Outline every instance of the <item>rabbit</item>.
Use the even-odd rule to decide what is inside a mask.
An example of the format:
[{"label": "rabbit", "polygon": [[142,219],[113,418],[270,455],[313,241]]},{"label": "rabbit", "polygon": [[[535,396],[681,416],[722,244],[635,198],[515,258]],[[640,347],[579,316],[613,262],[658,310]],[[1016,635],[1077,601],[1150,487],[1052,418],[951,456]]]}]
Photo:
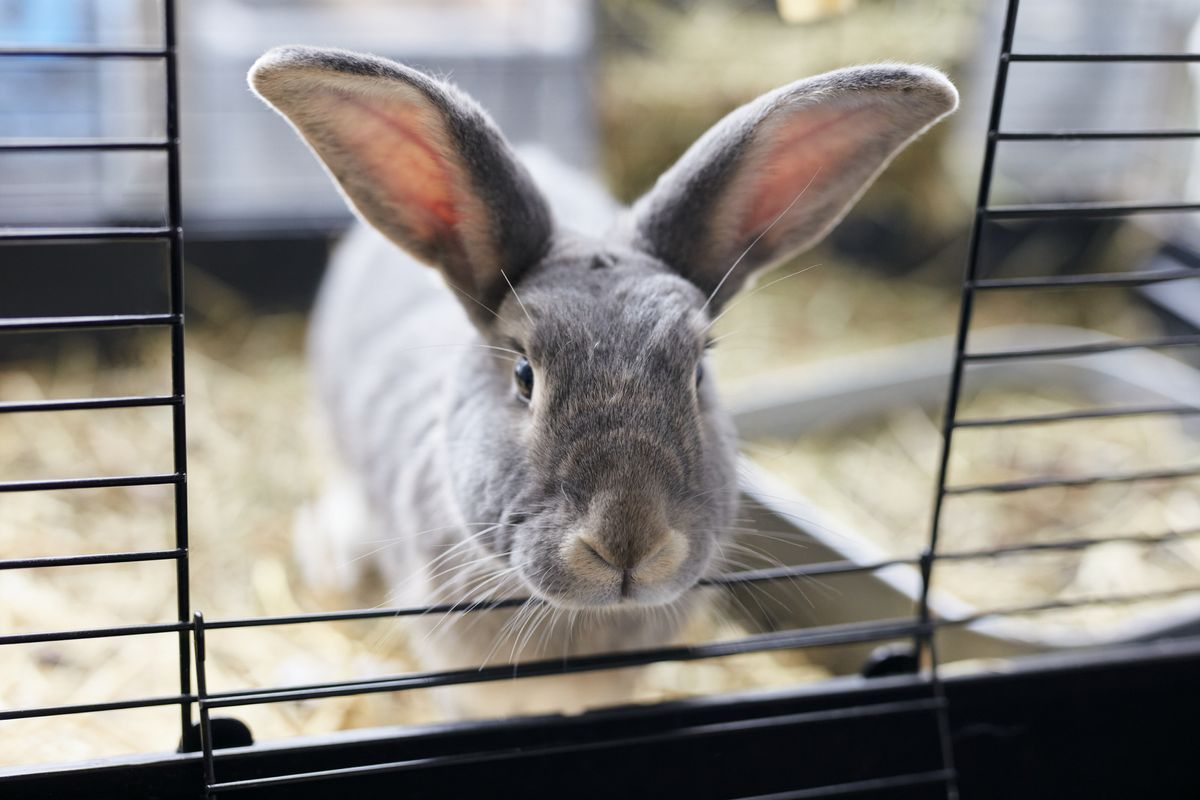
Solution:
[{"label": "rabbit", "polygon": [[[707,132],[630,208],[621,208],[593,181],[535,150],[521,159],[479,105],[452,85],[390,60],[339,50],[289,46],[269,50],[250,69],[250,87],[291,124],[323,164],[360,220],[333,256],[311,319],[310,350],[315,385],[347,475],[330,493],[338,499],[309,527],[336,531],[309,558],[309,572],[336,571],[335,562],[369,558],[398,603],[474,605],[495,598],[528,596],[536,601],[521,608],[426,616],[418,654],[430,668],[444,669],[665,645],[702,606],[697,582],[720,571],[738,503],[735,432],[705,365],[709,326],[755,275],[815,244],[834,226],[899,150],[957,107],[957,92],[945,76],[928,67],[885,64],[842,69],[782,86],[733,111]],[[629,670],[596,675],[562,694],[579,702],[630,697]]]}]

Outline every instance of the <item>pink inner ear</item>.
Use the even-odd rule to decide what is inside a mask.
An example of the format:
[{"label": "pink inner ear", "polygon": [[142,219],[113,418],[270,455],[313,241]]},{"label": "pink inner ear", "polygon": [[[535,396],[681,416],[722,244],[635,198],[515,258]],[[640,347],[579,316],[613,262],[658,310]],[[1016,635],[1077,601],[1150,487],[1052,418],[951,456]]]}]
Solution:
[{"label": "pink inner ear", "polygon": [[825,190],[848,172],[847,162],[861,149],[862,141],[871,134],[861,126],[852,127],[850,120],[868,109],[821,108],[817,107],[796,112],[763,134],[767,141],[764,150],[753,158],[747,168],[751,172],[741,177],[747,202],[738,230],[740,239],[748,244],[762,233],[766,245],[786,237],[796,221],[826,203]]},{"label": "pink inner ear", "polygon": [[432,137],[441,135],[440,124],[421,106],[389,100],[386,108],[347,93],[338,93],[340,103],[353,109],[339,109],[333,113],[343,117],[342,131],[344,147],[360,161],[363,173],[357,180],[370,182],[378,193],[394,210],[400,223],[415,237],[427,243],[458,241],[455,227],[461,219],[453,188],[458,172],[429,142]]}]

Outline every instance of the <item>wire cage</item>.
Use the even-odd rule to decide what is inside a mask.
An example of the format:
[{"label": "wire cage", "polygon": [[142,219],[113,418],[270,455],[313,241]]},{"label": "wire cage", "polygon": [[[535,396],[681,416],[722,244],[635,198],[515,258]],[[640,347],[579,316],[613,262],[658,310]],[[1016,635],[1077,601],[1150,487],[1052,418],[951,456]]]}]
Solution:
[{"label": "wire cage", "polygon": [[[1021,63],[1200,62],[1196,53],[1014,53],[1019,0],[1007,3],[961,301],[931,529],[920,557],[865,561],[846,558],[733,572],[702,582],[718,591],[828,575],[874,575],[899,566],[917,570],[920,580],[911,613],[870,621],[794,627],[706,643],[433,672],[228,691],[210,690],[205,651],[214,632],[429,614],[481,614],[538,601],[511,597],[469,607],[386,608],[208,620],[190,602],[185,428],[183,276],[174,1],[162,0],[162,44],[136,48],[5,48],[0,59],[142,59],[164,69],[163,137],[148,139],[11,140],[0,143],[2,152],[148,151],[166,154],[166,219],[156,226],[0,228],[0,248],[27,242],[150,240],[164,243],[169,293],[163,313],[18,317],[0,319],[0,334],[157,326],[170,331],[170,393],[2,403],[0,414],[161,406],[172,411],[173,465],[169,473],[0,482],[0,492],[66,491],[88,488],[165,485],[174,492],[174,542],[161,550],[0,560],[0,571],[53,569],[148,561],[174,562],[176,618],[169,622],[29,633],[0,633],[0,646],[143,635],[171,637],[178,642],[178,693],[120,701],[0,710],[0,721],[166,706],[180,710],[178,753],[0,773],[5,798],[90,795],[95,797],[326,796],[335,791],[376,791],[420,797],[499,796],[685,796],[723,798],[945,798],[1194,795],[1200,782],[1192,763],[1190,723],[1200,712],[1200,694],[1192,684],[1200,666],[1200,639],[1194,623],[1130,643],[1013,660],[997,670],[944,674],[938,651],[946,635],[987,620],[1083,606],[1196,596],[1200,585],[1149,593],[1076,598],[947,617],[930,601],[934,575],[944,561],[981,561],[1049,549],[1085,550],[1113,539],[1084,537],[1056,543],[1026,542],[1000,549],[942,552],[939,541],[947,499],[966,494],[1017,494],[1051,487],[1180,480],[1200,475],[1200,465],[977,484],[954,484],[950,466],[955,439],[964,428],[1027,426],[1144,415],[1194,416],[1197,402],[1127,405],[1035,416],[964,417],[960,412],[964,377],[975,365],[1200,345],[1195,332],[1144,339],[978,350],[970,346],[975,299],[986,293],[1097,287],[1132,287],[1197,279],[1196,263],[1183,260],[1160,270],[1013,278],[989,277],[981,267],[985,229],[998,221],[1104,218],[1200,211],[1197,202],[991,204],[997,150],[1006,142],[1200,138],[1197,130],[1006,130],[1001,124],[1010,64]],[[552,716],[372,731],[256,745],[236,711],[250,706],[718,658],[744,653],[890,642],[863,677],[832,681],[827,685]],[[1179,530],[1126,536],[1131,543],[1149,545],[1197,533]]]}]

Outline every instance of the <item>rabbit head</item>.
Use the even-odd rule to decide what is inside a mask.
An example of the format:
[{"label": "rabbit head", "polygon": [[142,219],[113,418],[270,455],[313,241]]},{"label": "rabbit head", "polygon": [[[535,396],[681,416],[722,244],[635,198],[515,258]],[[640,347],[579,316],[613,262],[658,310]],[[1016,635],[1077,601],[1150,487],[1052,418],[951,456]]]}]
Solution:
[{"label": "rabbit head", "polygon": [[529,592],[554,604],[576,608],[673,602],[713,569],[736,509],[735,434],[703,366],[711,321],[754,274],[814,244],[831,229],[898,150],[956,106],[957,94],[941,73],[923,67],[884,65],[841,70],[784,86],[734,111],[703,136],[601,240],[557,227],[545,200],[490,119],[473,101],[447,84],[389,60],[339,51],[286,46],[266,54],[251,71],[252,88],[287,118],[316,153],[359,215],[410,255],[439,271],[461,302],[483,345],[463,351],[445,403],[449,471],[462,518],[501,522],[476,544],[514,568]]}]

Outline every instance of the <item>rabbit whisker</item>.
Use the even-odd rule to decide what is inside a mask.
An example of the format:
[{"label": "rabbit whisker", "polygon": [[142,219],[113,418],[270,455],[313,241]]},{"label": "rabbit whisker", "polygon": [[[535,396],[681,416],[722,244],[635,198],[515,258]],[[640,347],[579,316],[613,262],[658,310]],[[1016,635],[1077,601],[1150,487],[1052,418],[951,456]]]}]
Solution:
[{"label": "rabbit whisker", "polygon": [[707,299],[701,309],[707,309],[717,294],[734,271],[759,241],[785,217],[805,194],[821,171],[821,167],[819,164],[808,182],[793,199],[789,205],[780,212],[766,228],[756,236],[754,240],[746,247],[722,277]]},{"label": "rabbit whisker", "polygon": [[[705,328],[705,332],[709,329],[728,312],[745,300],[762,291],[783,281],[810,271],[823,265],[820,263],[816,263],[809,266],[755,287],[749,291],[742,294],[725,307],[717,316],[713,318]],[[725,336],[710,341],[714,344]]]},{"label": "rabbit whisker", "polygon": [[533,324],[533,320],[526,307],[516,290],[515,287],[503,269],[499,271],[512,292],[514,297],[530,323]]},{"label": "rabbit whisker", "polygon": [[501,581],[516,571],[518,567],[511,567],[493,574],[476,577],[477,584],[466,591],[463,598],[453,604],[432,627],[421,640],[424,641],[432,637],[447,620],[452,620],[451,625],[446,628],[453,627],[453,622],[460,620],[465,615],[473,611],[490,599],[486,595],[474,599],[468,596],[473,593],[482,592],[484,587]]}]

